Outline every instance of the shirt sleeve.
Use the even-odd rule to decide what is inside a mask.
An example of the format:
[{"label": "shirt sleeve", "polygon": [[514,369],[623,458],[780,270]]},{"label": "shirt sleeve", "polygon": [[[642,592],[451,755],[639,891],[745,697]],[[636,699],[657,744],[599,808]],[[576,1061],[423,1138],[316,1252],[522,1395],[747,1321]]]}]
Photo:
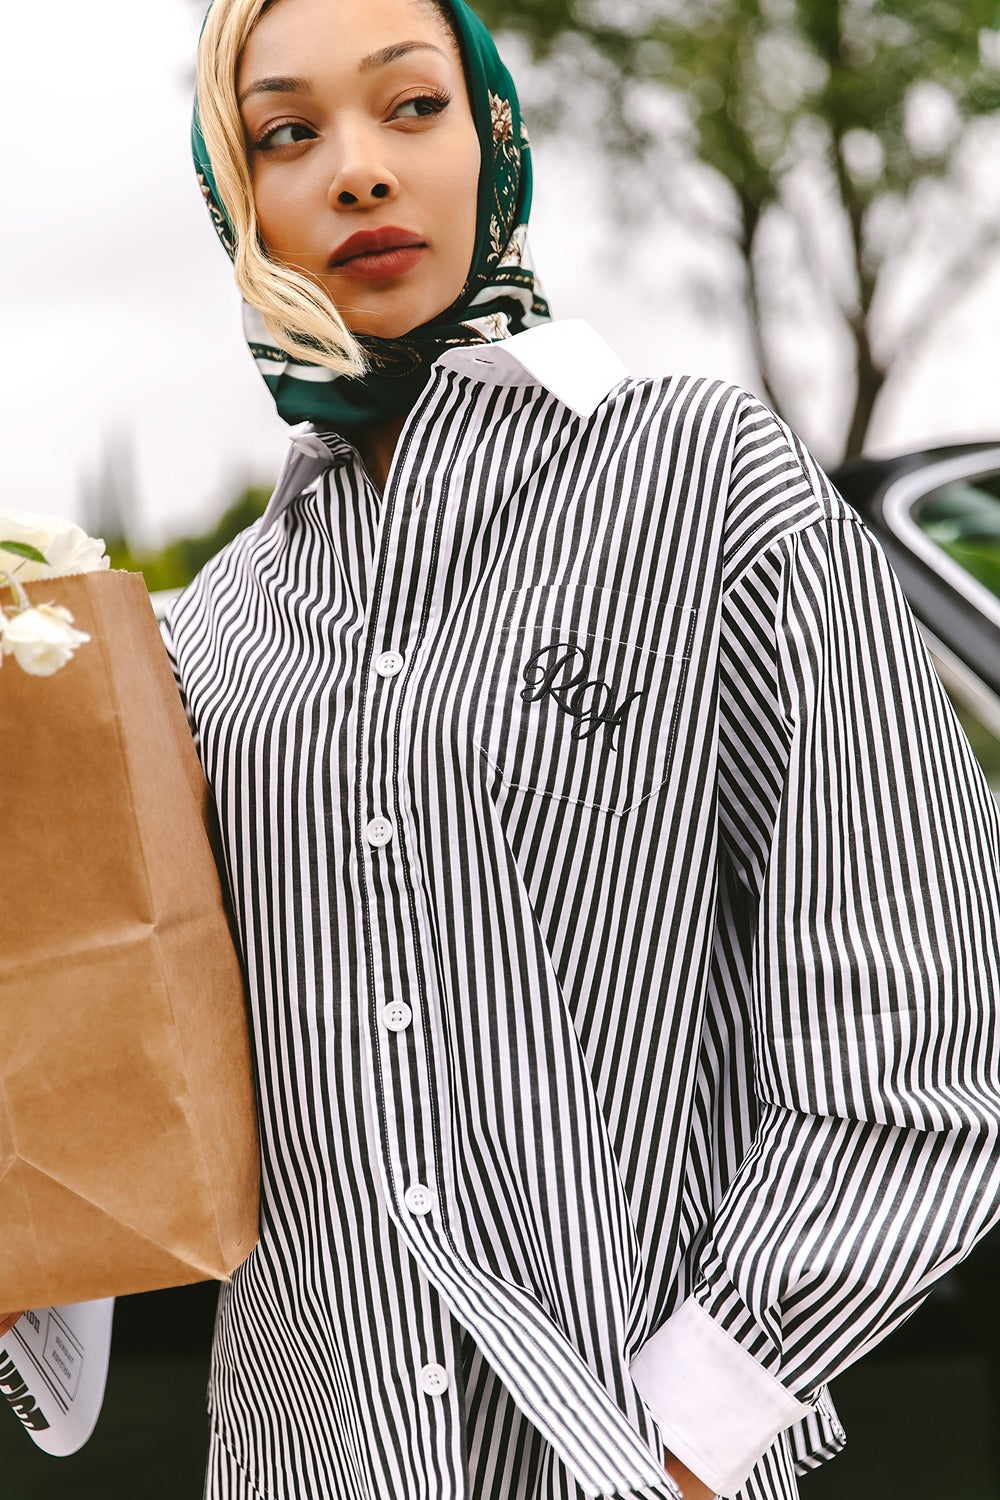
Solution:
[{"label": "shirt sleeve", "polygon": [[746,907],[755,1133],[717,1209],[692,1294],[639,1352],[631,1372],[670,1449],[720,1495],[732,1495],[779,1433],[823,1402],[822,1386],[899,1324],[1000,1214],[1000,1083],[998,1055],[1000,833],[997,807],[929,662],[908,607],[878,545],[845,506],[768,542],[732,587],[727,601],[720,724],[722,857]]},{"label": "shirt sleeve", "polygon": [[201,745],[200,736],[185,690],[180,669],[172,625],[173,603],[168,608],[166,615],[160,622],[160,632],[190,730],[200,757],[201,753]]}]

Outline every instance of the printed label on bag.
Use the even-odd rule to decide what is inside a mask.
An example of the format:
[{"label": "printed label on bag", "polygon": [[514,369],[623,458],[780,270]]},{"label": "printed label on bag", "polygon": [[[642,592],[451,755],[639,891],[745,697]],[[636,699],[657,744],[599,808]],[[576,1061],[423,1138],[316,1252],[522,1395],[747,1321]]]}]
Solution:
[{"label": "printed label on bag", "polygon": [[104,1299],[98,1302],[31,1310],[0,1340],[0,1392],[39,1448],[55,1456],[67,1456],[83,1446],[92,1433],[102,1406],[108,1365],[114,1299]]}]

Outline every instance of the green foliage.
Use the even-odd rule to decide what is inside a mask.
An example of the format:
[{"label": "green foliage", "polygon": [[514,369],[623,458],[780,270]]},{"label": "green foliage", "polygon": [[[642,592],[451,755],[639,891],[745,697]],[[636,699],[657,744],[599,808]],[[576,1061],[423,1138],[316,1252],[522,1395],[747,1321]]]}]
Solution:
[{"label": "green foliage", "polygon": [[970,482],[957,482],[944,486],[923,505],[918,516],[919,523],[935,543],[943,549],[967,572],[1000,598],[1000,483],[992,475]]},{"label": "green foliage", "polygon": [[[760,206],[776,195],[782,175],[798,159],[794,133],[804,120],[819,126],[829,153],[851,128],[874,134],[886,151],[877,191],[906,191],[949,158],[950,147],[928,154],[907,138],[906,107],[915,81],[928,79],[946,92],[963,121],[1000,107],[1000,72],[984,64],[980,36],[1000,24],[998,0],[650,0],[601,4],[580,0],[477,0],[477,8],[489,25],[523,33],[538,58],[559,57],[571,39],[584,42],[592,57],[605,59],[628,80],[650,83],[684,96],[687,116],[697,135],[699,156]],[[860,196],[873,196],[873,184],[857,183]],[[565,94],[565,76],[555,75],[552,84]]]},{"label": "green foliage", "polygon": [[[846,444],[848,455],[859,452],[876,401],[892,367],[923,338],[937,316],[983,267],[1000,225],[979,223],[961,177],[961,155],[970,126],[1000,109],[1000,0],[476,0],[488,25],[522,34],[545,67],[538,73],[545,118],[567,118],[583,79],[603,92],[604,110],[592,112],[598,143],[649,163],[662,161],[665,146],[724,180],[730,189],[736,242],[744,258],[748,307],[756,320],[756,350],[767,390],[780,408],[783,389],[780,361],[770,350],[767,325],[782,294],[760,262],[758,235],[768,215],[782,215],[799,237],[799,265],[824,298],[835,288],[842,325],[853,342],[857,392]],[[932,222],[947,239],[935,286],[910,326],[890,338],[879,324],[879,300],[884,281]],[[636,101],[651,90],[676,105],[674,127],[645,125]],[[823,211],[810,210],[796,190],[805,169],[822,188]],[[671,192],[671,172],[647,172],[644,183]],[[943,189],[931,200],[925,189],[932,183]]]},{"label": "green foliage", "polygon": [[1000,545],[971,541],[950,541],[942,544],[950,556],[964,569],[987,589],[1000,598]]},{"label": "green foliage", "polygon": [[112,544],[108,550],[112,567],[142,572],[151,592],[181,587],[189,583],[208,560],[262,514],[270,494],[267,487],[251,486],[245,489],[211,529],[198,536],[178,538],[156,552],[134,551],[127,542]]}]

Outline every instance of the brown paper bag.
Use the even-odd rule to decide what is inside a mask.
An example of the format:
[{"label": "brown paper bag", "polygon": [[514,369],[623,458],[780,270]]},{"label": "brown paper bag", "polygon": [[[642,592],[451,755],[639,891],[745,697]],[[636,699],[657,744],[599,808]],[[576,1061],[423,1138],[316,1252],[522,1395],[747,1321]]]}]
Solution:
[{"label": "brown paper bag", "polygon": [[64,604],[92,640],[51,678],[29,677],[8,658],[0,674],[0,1313],[227,1277],[256,1242],[259,1162],[241,970],[234,950],[207,828],[207,790],[143,581],[134,573],[104,572],[28,584],[30,602]]}]

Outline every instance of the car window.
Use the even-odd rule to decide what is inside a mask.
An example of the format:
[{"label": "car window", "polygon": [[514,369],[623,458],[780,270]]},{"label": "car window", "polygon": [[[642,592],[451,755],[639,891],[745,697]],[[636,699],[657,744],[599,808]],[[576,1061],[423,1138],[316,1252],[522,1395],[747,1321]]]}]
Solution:
[{"label": "car window", "polygon": [[[956,563],[990,592],[1000,598],[1000,473],[995,472],[969,480],[956,481],[930,491],[914,509],[913,516],[922,531]],[[960,719],[994,792],[1000,797],[1000,739],[991,715],[980,715],[968,694],[954,692],[957,683],[951,683],[943,670],[942,676]]]},{"label": "car window", "polygon": [[982,585],[1000,598],[1000,474],[994,473],[968,481],[958,481],[929,492],[914,513],[914,519],[927,536]]}]

